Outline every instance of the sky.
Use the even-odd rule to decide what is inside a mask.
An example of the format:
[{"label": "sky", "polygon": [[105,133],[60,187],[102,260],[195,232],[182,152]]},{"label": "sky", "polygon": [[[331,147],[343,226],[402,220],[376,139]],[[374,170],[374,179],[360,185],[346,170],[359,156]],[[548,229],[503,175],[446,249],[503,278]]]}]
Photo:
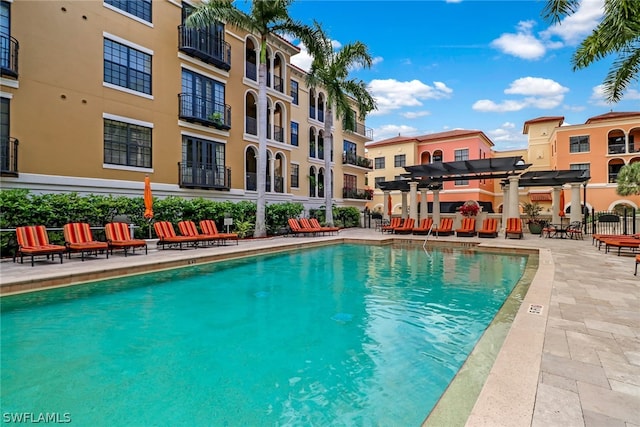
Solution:
[{"label": "sky", "polygon": [[[367,45],[375,64],[369,69],[354,69],[349,76],[366,82],[378,108],[367,116],[366,125],[374,130],[374,142],[396,136],[416,136],[458,129],[481,130],[492,140],[497,151],[526,148],[527,136],[522,133],[525,121],[545,116],[563,116],[567,125],[581,124],[591,117],[613,111],[640,111],[640,86],[635,80],[619,103],[609,104],[603,100],[601,85],[615,57],[607,57],[582,70],[572,71],[571,58],[579,43],[594,29],[601,18],[603,0],[583,0],[578,12],[554,26],[541,18],[545,0],[447,0],[397,1],[355,0],[351,1],[297,0],[289,8],[290,17],[305,23],[319,22],[338,48],[357,40]],[[303,46],[294,41],[302,50],[290,60],[294,64],[308,71],[311,59]]]}]

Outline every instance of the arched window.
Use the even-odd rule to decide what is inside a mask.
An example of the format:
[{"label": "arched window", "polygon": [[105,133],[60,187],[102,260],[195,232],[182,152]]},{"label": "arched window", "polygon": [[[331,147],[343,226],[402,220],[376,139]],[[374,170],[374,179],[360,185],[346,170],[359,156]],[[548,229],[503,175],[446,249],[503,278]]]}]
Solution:
[{"label": "arched window", "polygon": [[281,153],[277,153],[275,157],[274,168],[274,180],[275,192],[280,193],[285,193],[285,183],[284,176],[285,178],[286,161],[285,156]]},{"label": "arched window", "polygon": [[315,197],[316,195],[317,178],[316,173],[315,167],[311,166],[309,170],[309,197]]},{"label": "arched window", "polygon": [[257,55],[256,46],[251,38],[247,38],[245,42],[245,75],[249,80],[257,81]]},{"label": "arched window", "polygon": [[248,147],[246,151],[245,158],[245,187],[247,191],[257,191],[257,153],[253,147]]},{"label": "arched window", "polygon": [[316,137],[315,128],[311,127],[309,131],[309,157],[314,158],[316,157]]},{"label": "arched window", "polygon": [[256,135],[257,137],[257,101],[255,95],[251,92],[247,92],[245,99],[245,131],[247,134]]}]

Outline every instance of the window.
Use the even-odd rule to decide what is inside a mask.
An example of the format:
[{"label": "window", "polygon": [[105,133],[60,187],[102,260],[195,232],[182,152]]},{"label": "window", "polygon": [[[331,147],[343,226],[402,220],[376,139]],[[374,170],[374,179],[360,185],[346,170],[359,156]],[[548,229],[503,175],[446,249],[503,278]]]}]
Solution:
[{"label": "window", "polygon": [[585,136],[571,136],[569,141],[570,149],[570,153],[586,152],[590,151],[589,135]]},{"label": "window", "polygon": [[118,165],[134,167],[151,168],[152,129],[148,127],[127,123],[109,119],[104,119],[104,163]]},{"label": "window", "polygon": [[132,48],[120,43],[104,38],[104,82],[119,86],[150,95],[151,93],[151,55]]},{"label": "window", "polygon": [[294,188],[299,188],[299,165],[297,164],[291,164],[291,187]]},{"label": "window", "polygon": [[290,80],[290,94],[292,98],[292,103],[296,105],[298,105],[299,101],[298,96],[298,82],[294,80]]},{"label": "window", "polygon": [[455,180],[454,184],[457,186],[464,186],[469,185],[469,180],[465,179],[461,179],[459,180]]},{"label": "window", "polygon": [[397,167],[404,167],[406,163],[406,155],[395,155],[394,158],[394,166]]},{"label": "window", "polygon": [[151,0],[104,0],[105,3],[110,5],[148,22],[152,22],[151,4]]},{"label": "window", "polygon": [[12,64],[11,57],[11,50],[10,46],[11,42],[10,15],[11,17],[10,8],[10,3],[3,0],[0,4],[0,65],[3,70],[10,69]]},{"label": "window", "polygon": [[6,98],[0,98],[0,171],[11,171],[11,156],[10,125],[10,99]]},{"label": "window", "polygon": [[435,151],[432,158],[432,162],[434,163],[443,161],[443,155],[442,151],[438,150],[436,151]]},{"label": "window", "polygon": [[[589,172],[590,170],[590,164],[588,163],[579,163],[575,164],[570,164],[570,170],[585,170]],[[590,175],[590,173],[587,174]]]},{"label": "window", "polygon": [[456,161],[460,161],[469,160],[469,150],[467,149],[458,149],[460,150],[455,150],[454,155],[454,160]]},{"label": "window", "polygon": [[385,157],[377,157],[374,159],[375,169],[384,169],[385,167]]},{"label": "window", "polygon": [[376,177],[374,180],[374,184],[375,188],[380,188],[379,184],[386,181],[384,177]]},{"label": "window", "polygon": [[224,124],[226,120],[225,107],[225,85],[219,82],[188,70],[182,69],[182,89],[180,107],[182,116],[218,121]]},{"label": "window", "polygon": [[290,139],[291,141],[291,145],[295,146],[299,146],[298,137],[299,123],[291,121],[291,135]]},{"label": "window", "polygon": [[181,181],[181,185],[190,185],[202,187],[227,187],[225,178],[225,145],[218,142],[187,136],[183,136],[182,146]]}]

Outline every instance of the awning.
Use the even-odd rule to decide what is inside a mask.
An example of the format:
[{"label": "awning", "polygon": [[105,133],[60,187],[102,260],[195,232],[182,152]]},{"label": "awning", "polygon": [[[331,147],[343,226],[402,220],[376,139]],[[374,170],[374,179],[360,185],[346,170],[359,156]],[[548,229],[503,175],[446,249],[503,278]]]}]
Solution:
[{"label": "awning", "polygon": [[530,201],[535,202],[548,202],[552,201],[552,196],[550,192],[546,192],[544,193],[530,193],[529,195]]}]

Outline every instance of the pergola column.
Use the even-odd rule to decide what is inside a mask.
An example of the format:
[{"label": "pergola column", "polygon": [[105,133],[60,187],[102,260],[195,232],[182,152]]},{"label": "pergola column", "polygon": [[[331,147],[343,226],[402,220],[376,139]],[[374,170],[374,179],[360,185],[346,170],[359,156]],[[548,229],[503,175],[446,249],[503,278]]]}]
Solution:
[{"label": "pergola column", "polygon": [[421,190],[420,188],[420,219],[427,218],[428,216],[428,209],[427,194],[427,190],[426,188],[422,188]]},{"label": "pergola column", "polygon": [[509,176],[509,217],[516,218],[520,218],[519,203],[519,195],[518,191],[519,185],[519,176]]},{"label": "pergola column", "polygon": [[580,191],[581,183],[571,183],[571,204],[570,221],[572,222],[577,221],[581,222],[582,218],[582,212],[580,198]]},{"label": "pergola column", "polygon": [[433,222],[434,226],[438,226],[440,222],[440,212],[439,189],[434,189],[433,192]]},{"label": "pergola column", "polygon": [[409,183],[410,190],[410,194],[409,209],[410,207],[409,217],[417,221],[417,208],[418,204],[417,199],[417,189],[418,183],[414,181]]},{"label": "pergola column", "polygon": [[390,218],[389,211],[390,213],[392,207],[391,204],[390,195],[390,191],[388,190],[383,190],[383,206],[386,206],[383,210],[383,219],[388,220],[390,220]]},{"label": "pergola column", "polygon": [[502,220],[502,224],[501,228],[507,227],[506,226],[509,213],[509,184],[504,183],[503,188],[503,199]]},{"label": "pergola column", "polygon": [[562,187],[552,187],[552,224],[560,224],[561,221],[559,213],[560,191],[562,191]]},{"label": "pergola column", "polygon": [[401,199],[402,203],[401,212],[401,217],[403,220],[407,218],[407,194],[405,191],[401,191]]}]

